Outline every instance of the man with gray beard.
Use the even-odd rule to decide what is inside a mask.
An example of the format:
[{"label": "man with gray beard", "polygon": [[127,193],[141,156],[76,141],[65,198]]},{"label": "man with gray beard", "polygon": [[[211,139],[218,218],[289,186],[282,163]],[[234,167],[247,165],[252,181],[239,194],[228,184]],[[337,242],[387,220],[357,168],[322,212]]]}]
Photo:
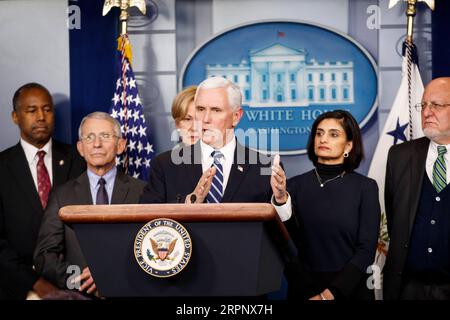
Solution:
[{"label": "man with gray beard", "polygon": [[450,300],[450,188],[448,184],[450,176],[449,164],[450,132],[450,77],[433,79],[426,87],[421,102],[414,107],[421,113],[422,127],[425,137],[393,146],[389,151],[386,171],[385,202],[390,245],[384,270],[384,299],[421,300]]}]

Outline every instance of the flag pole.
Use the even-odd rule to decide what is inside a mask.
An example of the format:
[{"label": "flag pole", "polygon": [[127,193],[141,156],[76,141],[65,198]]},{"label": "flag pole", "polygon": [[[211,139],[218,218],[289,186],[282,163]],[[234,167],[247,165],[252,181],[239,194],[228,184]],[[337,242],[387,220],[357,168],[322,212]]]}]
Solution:
[{"label": "flag pole", "polygon": [[128,11],[130,7],[135,6],[141,11],[143,15],[146,15],[146,5],[145,0],[105,0],[103,10],[103,17],[114,7],[120,7],[121,13],[119,19],[121,27],[121,36],[127,35],[127,24],[129,16]]},{"label": "flag pole", "polygon": [[407,35],[406,40],[407,42],[412,44],[413,42],[413,30],[414,18],[416,14],[416,8],[417,0],[408,0],[407,5],[406,13],[407,17]]},{"label": "flag pole", "polygon": [[127,8],[128,3],[125,4],[125,6],[123,1],[121,4],[121,13],[119,18],[121,26],[121,36],[127,35],[128,34],[127,29],[127,24],[129,15],[128,12],[128,6]]},{"label": "flag pole", "polygon": [[425,2],[432,11],[434,11],[435,5],[435,0],[404,0],[408,2],[407,3],[406,16],[407,14],[407,36],[406,41],[412,43],[413,41],[413,26],[414,18],[416,14],[416,8],[417,2]]},{"label": "flag pole", "polygon": [[[132,59],[131,46],[128,39],[127,23],[130,15],[129,15],[128,11],[130,7],[135,6],[145,15],[146,13],[146,7],[145,0],[105,0],[103,8],[103,17],[114,7],[119,7],[121,11],[119,18],[120,24],[120,35],[118,41],[118,49],[121,53],[121,82],[122,92],[120,96],[122,103],[122,109],[124,113],[124,121],[122,133],[126,138],[129,130],[128,124],[127,99],[127,79],[126,75],[127,71],[127,65],[124,59],[128,59],[129,64],[132,65]],[[123,166],[126,174],[128,174],[128,168],[129,162],[128,153],[124,152]],[[127,139],[127,149],[129,142]]]},{"label": "flag pole", "polygon": [[[415,106],[412,106],[412,95],[411,90],[412,86],[411,81],[414,45],[413,39],[414,19],[417,11],[416,7],[418,2],[425,2],[429,6],[431,10],[434,10],[434,0],[404,0],[407,4],[406,12],[407,20],[407,32],[406,36],[405,45],[407,61],[407,68],[408,90],[408,99],[409,121],[409,140],[413,139],[413,133],[412,108]],[[389,9],[396,5],[399,0],[390,0]]]},{"label": "flag pole", "polygon": [[413,125],[412,116],[412,111],[413,105],[412,107],[411,91],[412,83],[411,85],[412,62],[413,47],[414,45],[413,40],[413,36],[414,18],[416,14],[416,8],[417,0],[408,0],[407,3],[406,16],[407,14],[407,29],[406,44],[407,64],[408,86],[408,99],[409,121],[409,140],[413,139],[413,132],[412,123]]}]

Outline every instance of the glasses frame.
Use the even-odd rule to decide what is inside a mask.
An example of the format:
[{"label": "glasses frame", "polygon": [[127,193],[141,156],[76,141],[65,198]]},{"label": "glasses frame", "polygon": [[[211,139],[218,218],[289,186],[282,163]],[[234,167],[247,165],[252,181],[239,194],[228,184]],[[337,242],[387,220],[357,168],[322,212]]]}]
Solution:
[{"label": "glasses frame", "polygon": [[421,112],[427,108],[430,108],[430,110],[435,110],[439,111],[443,110],[447,107],[450,106],[450,103],[440,104],[432,102],[421,102],[414,105],[414,108],[419,112]]},{"label": "glasses frame", "polygon": [[116,135],[111,133],[103,132],[102,132],[97,135],[95,133],[91,133],[86,136],[82,136],[81,139],[84,143],[89,144],[90,144],[94,143],[97,139],[97,137],[99,138],[100,142],[108,142],[112,140],[114,138],[120,138]]}]

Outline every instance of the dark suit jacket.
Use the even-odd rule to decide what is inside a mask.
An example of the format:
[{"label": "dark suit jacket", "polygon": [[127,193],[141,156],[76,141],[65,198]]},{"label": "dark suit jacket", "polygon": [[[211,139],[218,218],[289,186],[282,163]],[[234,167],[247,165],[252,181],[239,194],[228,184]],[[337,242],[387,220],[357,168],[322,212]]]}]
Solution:
[{"label": "dark suit jacket", "polygon": [[[39,233],[34,259],[34,264],[37,272],[52,283],[62,289],[67,289],[66,284],[66,280],[71,275],[66,272],[69,265],[75,265],[79,266],[81,271],[87,266],[85,259],[79,246],[78,241],[73,230],[62,222],[58,215],[59,209],[68,205],[92,205],[93,203],[87,172],[84,172],[81,176],[68,182],[52,191]],[[138,203],[139,198],[146,183],[126,175],[118,170],[114,185],[111,204],[133,204]]]},{"label": "dark suit jacket", "polygon": [[385,266],[383,271],[384,273],[383,283],[384,299],[398,299],[401,292],[402,275],[408,254],[408,247],[420,198],[422,184],[425,172],[425,164],[430,140],[426,137],[396,145],[389,150],[387,163],[385,189],[385,203],[388,231],[390,239],[389,248]]},{"label": "dark suit jacket", "polygon": [[[27,293],[32,287],[38,278],[32,267],[33,254],[40,225],[43,214],[43,209],[23,150],[20,143],[0,153],[0,280],[0,299],[22,299],[26,297]],[[75,149],[68,145],[53,140],[52,147],[53,186],[58,186],[82,173],[85,169],[84,160],[80,157]]]},{"label": "dark suit jacket", "polygon": [[[148,184],[145,188],[140,200],[141,203],[175,203],[179,202],[184,203],[185,197],[194,190],[202,174],[201,153],[200,143],[199,142],[191,146],[187,146],[162,153],[152,160],[150,177]],[[232,165],[228,182],[221,202],[270,202],[272,191],[270,184],[271,162],[269,157],[251,150],[237,143],[235,151],[234,160]],[[268,175],[261,174],[264,168]]]}]

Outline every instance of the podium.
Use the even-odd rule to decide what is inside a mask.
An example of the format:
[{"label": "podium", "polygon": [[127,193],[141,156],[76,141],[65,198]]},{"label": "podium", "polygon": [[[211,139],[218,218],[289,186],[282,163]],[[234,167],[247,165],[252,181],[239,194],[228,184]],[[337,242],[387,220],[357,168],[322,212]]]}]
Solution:
[{"label": "podium", "polygon": [[[98,289],[103,297],[148,297],[225,296],[257,296],[276,291],[280,289],[284,263],[282,248],[288,240],[288,233],[271,204],[247,203],[224,203],[222,204],[188,204],[105,205],[67,206],[60,209],[59,216],[64,222],[73,228]],[[192,252],[190,260],[186,267],[176,275],[166,278],[155,277],[142,270],[134,257],[134,241],[141,227],[150,221],[159,218],[172,219],[183,225],[189,233],[192,241]]]}]

